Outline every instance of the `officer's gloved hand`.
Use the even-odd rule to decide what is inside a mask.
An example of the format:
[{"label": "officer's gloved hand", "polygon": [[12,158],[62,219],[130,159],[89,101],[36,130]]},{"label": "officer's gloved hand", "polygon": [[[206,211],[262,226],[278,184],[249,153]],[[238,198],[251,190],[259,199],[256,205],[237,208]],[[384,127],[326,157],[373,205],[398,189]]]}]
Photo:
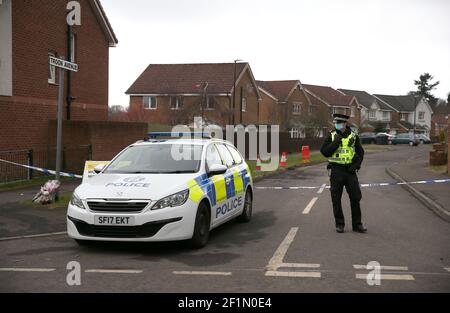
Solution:
[{"label": "officer's gloved hand", "polygon": [[336,132],[334,139],[334,141],[340,142],[342,140],[343,136],[339,133]]},{"label": "officer's gloved hand", "polygon": [[360,166],[355,164],[352,164],[354,165],[350,165],[348,168],[348,171],[352,173],[354,173],[360,169]]}]

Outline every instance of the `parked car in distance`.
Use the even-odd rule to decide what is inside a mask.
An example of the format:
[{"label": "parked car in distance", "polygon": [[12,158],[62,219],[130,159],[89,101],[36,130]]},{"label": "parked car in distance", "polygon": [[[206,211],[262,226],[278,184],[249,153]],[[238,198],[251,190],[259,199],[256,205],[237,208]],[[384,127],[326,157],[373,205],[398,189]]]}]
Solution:
[{"label": "parked car in distance", "polygon": [[420,142],[417,136],[411,133],[401,133],[403,134],[399,134],[393,139],[392,140],[392,144],[408,144],[411,146],[417,146]]},{"label": "parked car in distance", "polygon": [[372,144],[376,143],[376,134],[372,132],[362,132],[364,133],[360,133],[359,136],[361,144]]},{"label": "parked car in distance", "polygon": [[425,144],[429,144],[431,143],[431,139],[427,136],[423,134],[420,134],[416,135],[420,142],[420,143]]},{"label": "parked car in distance", "polygon": [[395,137],[396,136],[388,133],[381,132],[376,134],[376,143],[379,144],[392,144],[392,141]]}]

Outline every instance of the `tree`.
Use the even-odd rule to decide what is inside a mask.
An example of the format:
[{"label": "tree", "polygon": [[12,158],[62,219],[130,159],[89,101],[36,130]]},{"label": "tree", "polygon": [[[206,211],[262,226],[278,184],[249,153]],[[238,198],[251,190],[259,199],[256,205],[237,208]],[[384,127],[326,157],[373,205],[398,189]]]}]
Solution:
[{"label": "tree", "polygon": [[414,83],[417,87],[417,91],[411,92],[410,94],[421,96],[425,98],[431,105],[435,105],[437,102],[437,98],[434,97],[431,93],[431,91],[435,89],[439,84],[440,83],[439,81],[433,82],[432,81],[434,78],[431,74],[427,73],[423,73],[425,74],[420,75],[419,80],[415,80]]}]

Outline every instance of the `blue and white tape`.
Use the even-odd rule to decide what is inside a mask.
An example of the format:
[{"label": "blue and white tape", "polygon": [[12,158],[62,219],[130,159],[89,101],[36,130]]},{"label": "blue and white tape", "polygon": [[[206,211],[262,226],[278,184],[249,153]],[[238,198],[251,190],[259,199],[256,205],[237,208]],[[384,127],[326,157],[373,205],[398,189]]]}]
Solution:
[{"label": "blue and white tape", "polygon": [[[432,179],[430,180],[425,180],[406,182],[394,182],[374,183],[370,183],[360,184],[361,187],[378,187],[391,186],[411,184],[427,184],[446,183],[450,183],[450,179]],[[293,186],[289,187],[275,186],[256,186],[255,188],[259,190],[290,190],[313,189],[318,189],[323,187],[321,186]],[[327,184],[324,188],[329,189],[331,187]]]},{"label": "blue and white tape", "polygon": [[[10,164],[19,166],[32,169],[38,171],[42,172],[49,175],[55,175],[56,173],[56,171],[43,168],[36,167],[22,164],[17,163],[1,159],[0,158],[0,162],[4,162]],[[80,175],[78,175],[70,173],[60,172],[60,176],[68,177],[77,178],[81,179],[83,177]]]}]

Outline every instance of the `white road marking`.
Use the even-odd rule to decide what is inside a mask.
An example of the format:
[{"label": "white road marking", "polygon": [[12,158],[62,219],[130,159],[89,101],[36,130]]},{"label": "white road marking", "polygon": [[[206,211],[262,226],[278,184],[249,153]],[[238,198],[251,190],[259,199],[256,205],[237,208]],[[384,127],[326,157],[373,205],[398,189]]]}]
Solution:
[{"label": "white road marking", "polygon": [[233,274],[230,272],[221,272],[203,271],[173,271],[173,274],[178,275],[209,275],[226,276],[230,276]]},{"label": "white road marking", "polygon": [[[380,268],[382,270],[402,271],[408,271],[408,267],[402,266],[385,266],[381,265]],[[355,269],[362,270],[373,270],[370,268],[368,269],[366,265],[353,265],[354,270]]]},{"label": "white road marking", "polygon": [[313,278],[321,278],[321,273],[319,272],[292,272],[274,271],[267,271],[265,275],[265,276],[280,277],[294,277]]},{"label": "white road marking", "polygon": [[[411,281],[415,280],[413,276],[412,275],[404,274],[379,274],[380,280],[404,280]],[[356,274],[356,279],[361,279],[366,280],[368,274]]]},{"label": "white road marking", "polygon": [[293,227],[286,236],[275,252],[273,256],[266,267],[266,271],[272,271],[276,270],[283,261],[284,257],[286,254],[290,245],[294,239],[298,230],[298,227]]},{"label": "white road marking", "polygon": [[303,214],[309,214],[313,206],[318,199],[318,197],[314,197],[309,203],[306,207],[302,213]]},{"label": "white road marking", "polygon": [[326,184],[323,184],[320,188],[318,192],[316,193],[321,194],[322,193],[326,186]]},{"label": "white road marking", "polygon": [[320,268],[320,264],[302,263],[283,263],[283,260],[286,254],[298,231],[298,227],[293,227],[286,236],[279,246],[270,260],[266,268],[265,276],[280,277],[291,277],[314,278],[321,278],[321,273],[312,271],[279,271],[278,268]]},{"label": "white road marking", "polygon": [[279,268],[287,267],[298,268],[320,268],[320,264],[316,264],[302,263],[281,263],[280,265],[279,263]]},{"label": "white road marking", "polygon": [[85,273],[110,273],[127,274],[139,274],[143,272],[142,270],[138,270],[112,269],[89,269],[85,270]]},{"label": "white road marking", "polygon": [[58,232],[46,233],[31,235],[27,235],[10,237],[6,237],[0,238],[0,241],[4,241],[13,240],[30,238],[47,237],[52,236],[68,234],[67,233],[66,231],[62,232]]},{"label": "white road marking", "polygon": [[9,272],[51,272],[57,270],[54,268],[0,268],[0,271]]}]

